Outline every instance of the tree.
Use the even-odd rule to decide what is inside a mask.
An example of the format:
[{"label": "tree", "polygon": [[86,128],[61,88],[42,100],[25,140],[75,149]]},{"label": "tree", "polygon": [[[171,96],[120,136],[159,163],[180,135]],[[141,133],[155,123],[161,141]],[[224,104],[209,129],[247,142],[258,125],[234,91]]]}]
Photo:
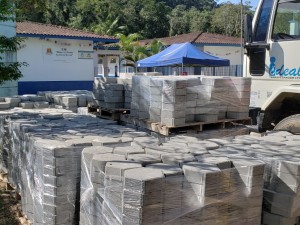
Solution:
[{"label": "tree", "polygon": [[150,44],[143,46],[139,44],[138,40],[140,37],[140,35],[136,33],[135,34],[131,34],[127,36],[123,34],[118,34],[117,36],[120,41],[119,40],[119,45],[120,49],[123,53],[123,58],[127,61],[122,65],[132,67],[136,69],[136,62],[140,60],[150,56],[156,54],[162,50],[164,45],[161,41],[154,39]]},{"label": "tree", "polygon": [[200,11],[193,7],[188,11],[189,23],[189,30],[190,32],[194,32],[201,31],[206,32],[210,31],[210,27],[211,25],[210,23],[212,18],[212,14],[211,11]]},{"label": "tree", "polygon": [[47,23],[52,24],[66,26],[69,24],[71,18],[77,14],[75,7],[76,1],[77,0],[52,0],[47,2],[45,15],[45,19]]},{"label": "tree", "polygon": [[[214,9],[212,18],[211,23],[211,29],[213,32],[229,36],[234,36],[238,37],[240,36],[241,28],[241,5],[239,4],[234,4],[227,2],[229,3],[221,4],[218,8]],[[243,5],[243,14],[251,13],[251,6],[247,5]]]},{"label": "tree", "polygon": [[164,43],[159,40],[155,39],[151,41],[151,43],[147,45],[148,52],[147,56],[150,56],[158,53],[163,50],[163,49],[165,45]]},{"label": "tree", "polygon": [[147,51],[146,47],[140,46],[138,42],[136,41],[141,37],[139,34],[135,33],[127,36],[123,34],[117,34],[117,38],[119,39],[119,43],[118,44],[120,49],[123,53],[123,58],[127,61],[122,65],[136,68],[135,63],[139,60],[147,56]]},{"label": "tree", "polygon": [[104,35],[114,35],[118,33],[125,33],[125,32],[127,28],[126,26],[119,26],[119,22],[120,18],[118,17],[114,19],[112,15],[110,13],[107,18],[104,22],[100,22],[100,23],[91,28],[93,32]]},{"label": "tree", "polygon": [[186,6],[182,5],[178,5],[173,9],[171,13],[169,22],[170,24],[170,30],[169,35],[172,36],[180,34],[184,34],[189,32],[189,22],[188,11],[186,10]]},{"label": "tree", "polygon": [[154,38],[165,37],[168,35],[169,27],[168,19],[168,15],[171,10],[171,8],[166,6],[165,3],[161,3],[161,2],[157,3],[154,1],[148,1],[148,2],[143,8],[140,12],[140,16],[144,24],[143,28],[140,33],[141,33],[141,35],[147,38]]},{"label": "tree", "polygon": [[[20,68],[21,66],[26,65],[26,63],[14,62],[3,62],[5,59],[5,55],[7,55],[10,53],[16,52],[18,46],[22,40],[19,39],[15,37],[10,38],[3,35],[0,35],[0,84],[4,83],[5,81],[18,80],[22,75]],[[14,15],[14,5],[12,1],[6,0],[1,0],[0,13],[0,22],[5,22],[10,21],[15,18],[11,15]]]},{"label": "tree", "polygon": [[16,9],[16,17],[17,21],[27,20],[30,21],[44,23],[46,22],[45,16],[47,8],[47,1],[41,0],[25,0],[27,1],[21,0],[13,0],[15,1]]},{"label": "tree", "polygon": [[166,3],[169,7],[173,8],[173,9],[179,5],[185,5],[187,9],[189,9],[193,7],[200,11],[205,10],[209,10],[213,9],[216,5],[216,4],[215,0],[161,0],[161,1]]}]

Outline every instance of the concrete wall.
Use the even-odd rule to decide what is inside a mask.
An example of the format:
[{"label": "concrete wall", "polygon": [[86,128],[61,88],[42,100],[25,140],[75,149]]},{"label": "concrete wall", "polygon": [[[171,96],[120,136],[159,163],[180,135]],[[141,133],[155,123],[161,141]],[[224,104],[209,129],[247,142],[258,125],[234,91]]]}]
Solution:
[{"label": "concrete wall", "polygon": [[237,46],[212,46],[206,45],[208,46],[204,46],[201,50],[205,52],[221,58],[228,59],[230,60],[230,65],[240,65],[241,63],[241,47]]},{"label": "concrete wall", "polygon": [[[6,82],[1,85],[0,86],[0,97],[8,96],[12,96],[17,94],[18,86],[18,82],[16,81],[12,81],[10,82]],[[0,25],[1,35],[5,35],[7,37],[12,37],[16,35],[16,23],[12,21],[9,21],[5,22],[0,22]],[[16,62],[17,60],[16,52],[8,52],[10,53],[5,53],[1,55],[2,59],[2,62]]]},{"label": "concrete wall", "polygon": [[[121,73],[120,72],[120,65],[121,51],[117,50],[105,50],[99,49],[94,51],[94,66],[95,76],[115,76],[116,68],[117,70],[117,74]],[[101,59],[102,63],[103,64],[99,63],[99,59]],[[117,62],[113,62],[112,59],[115,59],[116,61]],[[116,65],[117,67],[117,68],[115,67]]]},{"label": "concrete wall", "polygon": [[19,94],[30,93],[36,93],[37,91],[68,90],[77,90],[75,89],[91,90],[94,76],[94,63],[93,42],[85,40],[57,39],[48,38],[44,39],[38,38],[33,38],[29,37],[21,45],[18,51],[18,61],[27,62],[28,66],[23,68],[22,71],[24,76],[19,80]]}]

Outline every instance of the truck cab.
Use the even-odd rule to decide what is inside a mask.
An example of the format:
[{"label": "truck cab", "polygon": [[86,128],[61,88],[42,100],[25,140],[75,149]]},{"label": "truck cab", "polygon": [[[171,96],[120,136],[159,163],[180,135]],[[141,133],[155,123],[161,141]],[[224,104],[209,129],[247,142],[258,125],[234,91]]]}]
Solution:
[{"label": "truck cab", "polygon": [[252,78],[251,96],[250,107],[260,110],[258,121],[259,130],[262,131],[273,129],[283,129],[287,127],[287,119],[289,124],[295,126],[295,120],[299,119],[300,124],[300,95],[300,0],[261,0],[254,15],[253,20],[248,16],[245,22],[245,39],[244,72],[244,76]]}]

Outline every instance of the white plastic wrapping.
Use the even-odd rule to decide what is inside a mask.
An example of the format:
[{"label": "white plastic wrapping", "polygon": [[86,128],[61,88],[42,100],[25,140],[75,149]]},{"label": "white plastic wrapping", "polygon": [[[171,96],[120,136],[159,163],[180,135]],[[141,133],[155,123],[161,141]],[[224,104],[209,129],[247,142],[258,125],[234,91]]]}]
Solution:
[{"label": "white plastic wrapping", "polygon": [[[88,148],[82,151],[81,201],[81,212],[80,225],[108,224],[129,225],[156,224],[223,224],[230,225],[235,224],[260,225],[262,204],[264,162],[253,160],[235,159],[231,160],[225,157],[215,156],[204,151],[201,145],[201,141],[194,141],[199,143],[199,147],[202,151],[195,154],[190,154],[175,153],[179,150],[173,144],[173,150],[167,143],[160,146],[155,145],[150,149],[150,140],[137,138],[138,146],[149,146],[145,150],[146,154],[141,154],[140,149],[136,152],[136,145],[128,146],[126,152],[115,146],[110,154],[106,148],[92,151]],[[206,148],[211,149],[214,143],[206,142]],[[157,157],[160,161],[150,161]],[[153,157],[146,157],[147,153]]]},{"label": "white plastic wrapping", "polygon": [[80,175],[81,177],[81,152],[84,147],[91,146],[94,139],[100,135],[116,135],[117,130],[110,130],[102,128],[108,125],[115,125],[116,122],[98,119],[87,116],[80,116],[65,110],[50,109],[36,110],[23,110],[17,108],[6,112],[6,115],[0,116],[1,124],[5,124],[1,134],[1,138],[7,151],[6,164],[0,164],[7,169],[9,181],[16,186],[17,191],[21,193],[21,199],[22,209],[25,215],[36,225],[55,225],[68,224],[73,225],[79,223]]},{"label": "white plastic wrapping", "polygon": [[146,119],[151,121],[160,123],[171,127],[184,125],[188,123],[200,121],[201,122],[216,122],[219,120],[227,118],[238,119],[243,119],[248,118],[248,114],[250,99],[250,91],[251,79],[246,78],[226,77],[190,76],[179,77],[177,76],[152,77],[138,76],[133,76],[133,89],[131,109],[131,115],[140,119]]}]

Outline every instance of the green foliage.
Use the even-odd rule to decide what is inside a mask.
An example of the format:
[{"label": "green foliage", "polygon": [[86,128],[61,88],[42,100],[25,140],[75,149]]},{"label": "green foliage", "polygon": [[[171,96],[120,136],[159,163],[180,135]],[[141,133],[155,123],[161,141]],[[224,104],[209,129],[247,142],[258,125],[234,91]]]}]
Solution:
[{"label": "green foliage", "polygon": [[[14,37],[9,38],[1,34],[0,39],[0,84],[4,83],[6,81],[16,80],[23,76],[20,70],[20,67],[26,65],[26,63],[12,62],[3,62],[6,61],[5,56],[13,55],[17,50],[17,46],[19,45],[22,40],[18,38]],[[1,0],[1,4],[0,11],[1,18],[0,21],[10,21],[15,18],[14,17],[14,5],[10,2],[12,1],[3,1]]]},{"label": "green foliage", "polygon": [[41,0],[25,0],[27,1],[21,0],[13,0],[15,1],[16,9],[16,17],[17,21],[21,21],[25,20],[39,22],[43,23],[46,22],[45,13],[46,15],[47,9],[47,4],[46,6],[47,1]]},{"label": "green foliage", "polygon": [[123,58],[125,59],[125,63],[122,65],[136,68],[136,62],[139,60],[143,59],[152,55],[156,54],[162,50],[164,45],[161,41],[154,39],[149,45],[141,46],[138,41],[139,37],[140,39],[140,34],[134,33],[136,34],[131,34],[127,36],[123,34],[118,34],[117,37],[120,41],[119,40],[119,45],[120,49],[123,53]]},{"label": "green foliage", "polygon": [[162,0],[162,2],[165,2],[169,7],[174,8],[179,5],[184,5],[188,8],[187,9],[194,7],[198,10],[210,10],[216,6],[216,2],[213,0]]},{"label": "green foliage", "polygon": [[7,21],[12,20],[14,19],[13,14],[14,16],[14,11],[13,2],[9,0],[0,0],[0,21]]},{"label": "green foliage", "polygon": [[200,11],[195,8],[192,7],[189,11],[188,13],[189,21],[189,31],[191,32],[195,32],[199,31],[208,32],[210,31],[210,23],[212,19],[212,16],[210,11]]},{"label": "green foliage", "polygon": [[165,45],[164,43],[156,39],[153,39],[151,43],[147,45],[148,52],[147,56],[150,56],[158,53],[163,50],[163,49]]},{"label": "green foliage", "polygon": [[[39,22],[45,22],[57,25],[69,26],[75,28],[95,32],[99,34],[114,35],[117,33],[122,33],[126,35],[137,33],[144,39],[157,38],[199,31],[210,32],[214,32],[227,35],[239,36],[240,30],[240,13],[241,8],[239,4],[225,3],[217,4],[217,0],[53,0],[49,1],[41,0],[15,0],[17,8],[17,19],[24,19]],[[244,14],[249,12],[251,13],[250,1],[244,1],[245,4],[243,8]]]},{"label": "green foliage", "polygon": [[118,33],[124,32],[127,28],[126,26],[120,26],[118,25],[119,21],[119,17],[118,17],[114,19],[112,18],[111,14],[109,14],[106,20],[103,22],[96,25],[91,28],[93,32],[104,35],[110,35],[112,36]]},{"label": "green foliage", "polygon": [[184,34],[189,32],[189,23],[188,10],[187,10],[185,5],[178,5],[172,11],[170,17],[170,31],[169,35],[172,36],[180,34]]},{"label": "green foliage", "polygon": [[47,23],[59,25],[66,26],[69,24],[71,18],[77,14],[76,10],[75,9],[76,0],[53,0],[49,1],[45,1],[47,2],[47,7],[45,15],[46,24]]},{"label": "green foliage", "polygon": [[[241,28],[241,5],[239,4],[235,4],[227,3],[219,6],[218,8],[214,9],[211,22],[211,31],[216,33],[223,34],[229,36],[234,36],[238,37],[240,36]],[[246,4],[247,5],[243,5],[243,13],[244,15],[248,13],[249,14],[251,13],[250,6]]]},{"label": "green foliage", "polygon": [[142,10],[140,12],[140,16],[142,20],[144,25],[144,26],[140,28],[142,29],[140,33],[145,37],[148,38],[163,37],[168,36],[169,25],[168,20],[168,16],[167,16],[171,10],[171,8],[162,3],[161,2],[157,3],[154,1],[148,1],[148,4],[144,6]]}]

